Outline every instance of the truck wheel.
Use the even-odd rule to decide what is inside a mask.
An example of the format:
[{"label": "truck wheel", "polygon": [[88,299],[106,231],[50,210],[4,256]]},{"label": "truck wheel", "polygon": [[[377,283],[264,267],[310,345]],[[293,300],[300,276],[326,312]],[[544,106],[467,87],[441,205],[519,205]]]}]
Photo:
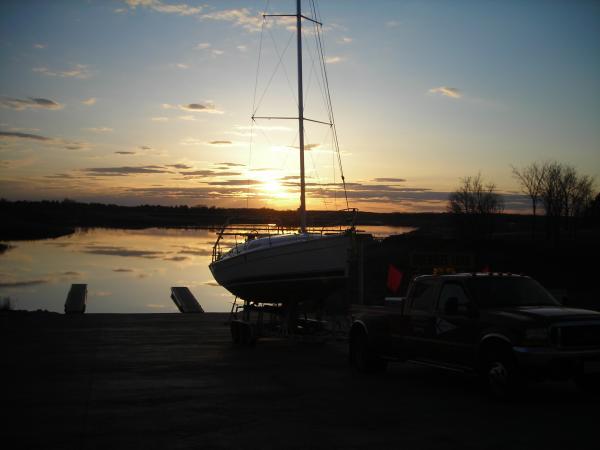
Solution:
[{"label": "truck wheel", "polygon": [[380,373],[385,371],[387,367],[387,361],[383,359],[373,351],[369,344],[367,336],[364,332],[358,332],[351,337],[350,346],[350,361],[352,366],[360,372],[365,373]]},{"label": "truck wheel", "polygon": [[517,391],[520,385],[520,381],[517,367],[513,357],[506,351],[494,351],[486,356],[482,374],[487,391],[495,398],[500,399],[505,399],[514,395]]}]

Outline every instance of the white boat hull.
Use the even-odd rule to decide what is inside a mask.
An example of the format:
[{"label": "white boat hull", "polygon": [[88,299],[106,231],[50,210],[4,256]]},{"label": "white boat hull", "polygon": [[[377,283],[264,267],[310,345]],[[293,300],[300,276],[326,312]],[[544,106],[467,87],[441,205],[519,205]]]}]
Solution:
[{"label": "white boat hull", "polygon": [[252,251],[244,251],[218,259],[209,266],[216,281],[236,296],[245,300],[269,303],[284,303],[292,301],[315,300],[323,299],[336,291],[345,288],[354,242],[352,234],[322,236],[305,240],[298,240],[281,245],[264,246]]}]

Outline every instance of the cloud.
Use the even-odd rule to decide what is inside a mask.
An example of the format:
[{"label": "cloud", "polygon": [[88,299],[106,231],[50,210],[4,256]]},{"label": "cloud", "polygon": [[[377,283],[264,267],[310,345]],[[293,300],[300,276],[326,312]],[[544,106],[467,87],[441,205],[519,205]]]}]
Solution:
[{"label": "cloud", "polygon": [[169,120],[168,117],[152,117],[151,120],[155,122],[165,122]]},{"label": "cloud", "polygon": [[200,170],[184,172],[179,173],[185,176],[196,176],[205,177],[214,176],[218,174],[219,172],[207,169],[203,170]]},{"label": "cloud", "polygon": [[152,148],[152,147],[144,145],[139,147],[141,150],[151,150]]},{"label": "cloud", "polygon": [[241,186],[256,185],[263,184],[263,182],[258,180],[225,180],[221,181],[214,181],[208,182],[209,185],[216,186]]},{"label": "cloud", "polygon": [[178,254],[188,255],[199,256],[208,256],[212,255],[212,245],[211,243],[211,248],[200,248],[196,247],[182,246],[182,250],[179,251]]},{"label": "cloud", "polygon": [[88,68],[89,66],[81,64],[73,64],[70,70],[58,71],[51,70],[46,67],[39,67],[31,69],[35,72],[40,73],[47,76],[51,76],[67,78],[71,78],[86,79],[91,77],[91,73]]},{"label": "cloud", "polygon": [[167,165],[167,167],[172,167],[178,169],[190,169],[193,167],[186,164],[178,163],[179,164]]},{"label": "cloud", "polygon": [[207,49],[211,47],[211,45],[210,43],[202,42],[204,43],[200,43],[195,46],[194,49],[199,50],[203,50]]},{"label": "cloud", "polygon": [[262,16],[259,14],[253,14],[246,8],[240,8],[238,9],[234,9],[224,10],[202,15],[202,19],[210,20],[232,22],[235,26],[239,26],[250,32],[256,32],[260,31],[263,20]]},{"label": "cloud", "polygon": [[[176,105],[165,103],[161,104],[163,109],[179,109],[184,111],[193,112],[197,112],[219,114],[223,114],[223,111],[218,110],[215,105],[211,102],[204,103],[193,103]],[[192,116],[183,116],[185,120],[191,120],[188,118]]]},{"label": "cloud", "polygon": [[116,151],[115,154],[126,155],[135,155],[136,153],[137,152],[129,151]]},{"label": "cloud", "polygon": [[353,42],[353,39],[349,37],[342,37],[339,43],[346,44]]},{"label": "cloud", "polygon": [[232,141],[226,140],[216,140],[208,142],[210,143],[208,144],[212,145],[231,145],[232,143]]},{"label": "cloud", "polygon": [[225,52],[223,50],[215,49],[211,51],[212,55],[217,56],[223,55]]},{"label": "cloud", "polygon": [[142,258],[153,259],[160,258],[164,253],[150,250],[145,250],[129,249],[125,247],[111,246],[88,246],[82,250],[85,253],[91,254],[111,256],[132,257],[138,257]]},{"label": "cloud", "polygon": [[171,4],[165,3],[160,0],[125,0],[125,3],[132,9],[139,7],[147,8],[153,11],[161,13],[174,14],[185,16],[188,16],[200,14],[203,8],[200,6],[191,6],[187,4]]},{"label": "cloud", "polygon": [[462,95],[461,91],[457,88],[451,87],[442,86],[438,87],[429,89],[428,93],[435,94],[439,94],[443,96],[449,97],[454,99],[458,99],[462,97]]},{"label": "cloud", "polygon": [[28,280],[16,281],[0,280],[0,287],[24,287],[36,285],[49,283],[51,280],[43,278],[38,279],[32,279]]},{"label": "cloud", "polygon": [[89,128],[85,128],[84,130],[90,131],[96,133],[109,133],[115,131],[111,128],[107,127],[91,127]]},{"label": "cloud", "polygon": [[343,58],[339,56],[333,56],[325,58],[325,62],[328,64],[335,64],[344,61],[344,58]]},{"label": "cloud", "polygon": [[229,162],[222,162],[217,164],[220,166],[233,167],[243,167],[246,165],[244,164]]},{"label": "cloud", "polygon": [[89,106],[96,104],[96,103],[98,99],[95,97],[91,97],[89,98],[80,102],[83,104]]},{"label": "cloud", "polygon": [[123,268],[116,268],[118,269],[113,269],[113,272],[121,273],[125,273],[134,272],[134,270],[133,269]]},{"label": "cloud", "polygon": [[247,46],[245,45],[239,45],[236,47],[239,51],[243,52],[247,51]]},{"label": "cloud", "polygon": [[27,99],[18,99],[14,98],[2,97],[0,100],[0,106],[16,110],[24,110],[28,108],[34,109],[38,109],[59,110],[64,108],[64,105],[49,99],[41,98],[35,98],[31,97]]},{"label": "cloud", "polygon": [[54,138],[36,134],[10,131],[0,131],[0,140],[10,140],[15,141],[28,140],[47,144],[48,145],[56,147],[60,147],[71,150],[89,149],[90,145],[85,142],[72,141],[67,139],[58,138]]},{"label": "cloud", "polygon": [[177,63],[175,66],[180,69],[188,69],[189,67],[189,65],[182,63]]},{"label": "cloud", "polygon": [[407,179],[399,178],[376,178],[372,181],[379,182],[405,182],[406,180]]},{"label": "cloud", "polygon": [[162,309],[166,307],[165,305],[159,304],[147,304],[145,305],[147,308],[156,309]]},{"label": "cloud", "polygon": [[197,112],[219,113],[223,113],[222,112],[217,110],[215,106],[215,105],[208,103],[209,104],[193,103],[189,103],[191,104],[183,105],[179,105],[180,109],[188,111]]},{"label": "cloud", "polygon": [[163,258],[163,260],[168,261],[173,261],[177,262],[184,261],[189,259],[189,257],[185,256],[170,256],[172,257],[167,257]]},{"label": "cloud", "polygon": [[38,49],[43,49],[47,48],[48,45],[44,43],[35,43],[34,45],[33,43],[33,48]]},{"label": "cloud", "polygon": [[100,176],[125,176],[135,174],[145,174],[168,173],[174,173],[162,166],[148,165],[150,166],[134,166],[112,167],[88,168],[82,170],[89,175]]},{"label": "cloud", "polygon": [[44,136],[34,134],[17,132],[10,132],[0,131],[0,138],[6,138],[27,139],[39,141],[52,141],[52,139]]},{"label": "cloud", "polygon": [[391,28],[395,28],[399,26],[400,24],[400,22],[395,20],[390,20],[385,23],[385,25],[386,27]]}]

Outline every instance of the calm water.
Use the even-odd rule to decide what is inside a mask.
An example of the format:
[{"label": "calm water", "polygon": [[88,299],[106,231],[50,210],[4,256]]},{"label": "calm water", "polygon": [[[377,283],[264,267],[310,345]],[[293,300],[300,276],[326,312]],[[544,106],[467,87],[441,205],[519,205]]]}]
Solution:
[{"label": "calm water", "polygon": [[[170,286],[188,286],[206,311],[213,312],[229,311],[233,297],[226,290],[215,283],[208,268],[216,235],[214,231],[204,230],[152,228],[140,230],[91,229],[79,231],[72,235],[55,239],[7,242],[14,247],[0,256],[0,297],[10,297],[16,308],[30,310],[44,309],[63,313],[66,296],[72,283],[86,283],[88,287],[87,313],[145,313],[178,311],[170,298]],[[360,229],[381,237],[393,234],[401,234],[411,230],[410,227],[360,227]]]}]

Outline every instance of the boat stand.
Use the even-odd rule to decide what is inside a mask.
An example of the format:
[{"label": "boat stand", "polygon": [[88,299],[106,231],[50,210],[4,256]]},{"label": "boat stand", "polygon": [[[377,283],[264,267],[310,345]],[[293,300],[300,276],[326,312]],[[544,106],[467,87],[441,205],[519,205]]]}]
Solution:
[{"label": "boat stand", "polygon": [[296,341],[317,343],[332,340],[346,340],[348,329],[351,322],[348,316],[344,314],[329,315],[326,320],[318,313],[311,316],[301,310],[301,306],[297,303],[279,304],[267,304],[245,300],[239,303],[237,296],[233,302],[229,322],[233,344],[246,345],[255,345],[258,339],[268,337],[281,337]]}]

